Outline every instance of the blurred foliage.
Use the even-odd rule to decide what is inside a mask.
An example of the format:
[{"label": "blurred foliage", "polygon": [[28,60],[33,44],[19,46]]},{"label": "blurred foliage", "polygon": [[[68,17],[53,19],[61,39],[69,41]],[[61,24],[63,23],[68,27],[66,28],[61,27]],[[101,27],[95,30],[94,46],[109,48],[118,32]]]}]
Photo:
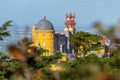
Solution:
[{"label": "blurred foliage", "polygon": [[[55,54],[50,56],[44,56],[43,54],[48,51],[44,49],[39,47],[31,46],[32,43],[31,40],[26,37],[24,38],[16,44],[12,44],[8,45],[8,47],[9,55],[3,55],[3,53],[0,53],[0,64],[1,62],[0,69],[0,80],[8,80],[6,79],[13,80],[19,80],[19,77],[22,80],[49,80],[49,79],[53,80],[56,78],[52,77],[51,78],[52,74],[50,68],[50,64],[60,62],[58,61],[62,56],[63,55],[59,52],[55,52]],[[36,75],[33,75],[34,74]]]},{"label": "blurred foliage", "polygon": [[110,40],[110,42],[109,46],[106,46],[105,44],[105,57],[107,57],[107,53],[111,53],[111,57],[113,55],[112,52],[113,50],[117,48],[118,49],[119,48],[120,50],[120,35],[119,37],[120,33],[120,23],[117,24],[119,25],[112,26],[108,26],[108,29],[107,26],[104,25],[100,22],[95,22],[93,25],[93,26],[99,33],[99,35],[103,36],[107,39],[105,40]]},{"label": "blurred foliage", "polygon": [[120,25],[119,24],[114,26],[107,26],[110,28],[105,28],[107,27],[100,22],[95,22],[93,25],[94,28],[98,31],[100,35],[107,37],[106,38],[111,40],[111,43],[116,43],[116,44],[120,43],[120,37],[118,35],[120,34],[118,34],[120,31]]},{"label": "blurred foliage", "polygon": [[[84,57],[76,57],[74,61],[65,61],[63,62],[59,60],[63,57],[63,56],[61,52],[55,52],[54,55],[46,56],[43,55],[43,54],[48,51],[40,47],[31,46],[32,43],[30,39],[26,37],[24,38],[16,44],[12,44],[8,45],[8,49],[9,53],[8,55],[4,55],[4,54],[0,52],[0,80],[120,80],[120,48],[118,47],[111,50],[112,56],[109,58],[98,58],[95,54],[91,54]],[[75,45],[76,50],[81,50],[86,51],[83,53],[86,53],[91,50],[96,50],[97,48],[97,47],[101,46],[100,41],[98,41],[102,38],[98,35],[91,34],[84,32],[78,32],[70,38],[71,42]]]},{"label": "blurred foliage", "polygon": [[[26,59],[27,57],[26,61],[19,59],[15,58],[13,59],[6,55],[0,54],[1,58],[0,59],[0,80],[120,80],[119,78],[120,74],[120,60],[119,62],[120,53],[119,53],[120,51],[114,50],[113,53],[114,55],[110,58],[98,58],[95,54],[91,54],[85,57],[81,58],[77,58],[73,61],[60,62],[59,60],[62,56],[60,52],[56,52],[56,54],[54,55],[48,56],[44,56],[41,54],[36,53],[36,50],[39,50],[36,46],[34,50],[35,50],[34,55],[30,56],[28,56],[24,54],[21,55],[24,55]],[[55,71],[51,70],[51,65],[53,65],[56,69]],[[31,53],[25,53],[29,55]]]},{"label": "blurred foliage", "polygon": [[9,31],[7,31],[8,27],[12,26],[11,23],[12,21],[11,20],[6,22],[1,26],[0,27],[0,40],[3,40],[3,37],[11,36],[10,35]]},{"label": "blurred foliage", "polygon": [[115,38],[116,34],[115,35],[116,30],[116,26],[113,26],[107,29],[105,27],[101,22],[95,22],[93,25],[93,26],[97,31],[98,29],[99,34],[106,37],[110,39]]},{"label": "blurred foliage", "polygon": [[[95,54],[91,54],[85,57],[81,58],[76,58],[74,61],[70,62],[69,61],[65,62],[59,62],[59,58],[61,58],[61,54],[62,53],[58,52],[54,55],[48,56],[42,56],[41,53],[38,57],[38,53],[34,53],[34,55],[32,56],[27,56],[23,55],[28,59],[26,61],[17,59],[17,58],[12,59],[7,56],[8,57],[5,57],[6,55],[1,54],[0,63],[0,80],[119,80],[119,73],[120,75],[119,68],[119,53],[116,54],[117,51],[114,51],[115,55],[110,58],[98,58]],[[54,64],[56,68],[57,66],[58,68],[58,69],[54,71],[51,70],[51,64]],[[28,55],[31,53],[27,53]]]}]

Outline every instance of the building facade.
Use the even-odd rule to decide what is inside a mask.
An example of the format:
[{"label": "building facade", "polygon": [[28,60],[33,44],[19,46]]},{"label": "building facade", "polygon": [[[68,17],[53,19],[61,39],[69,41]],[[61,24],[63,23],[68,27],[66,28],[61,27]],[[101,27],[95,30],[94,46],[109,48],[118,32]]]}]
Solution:
[{"label": "building facade", "polygon": [[44,19],[43,19],[39,22],[37,24],[33,25],[32,30],[32,41],[34,46],[40,46],[40,47],[45,49],[49,51],[44,54],[46,55],[52,55],[53,54],[55,49],[54,48],[54,44],[55,46],[54,41],[54,35],[55,31],[53,26],[51,22],[48,20],[46,20],[45,16]]},{"label": "building facade", "polygon": [[[59,51],[65,53],[70,54],[74,54],[74,48],[69,40],[69,38],[76,32],[76,28],[75,25],[76,27],[75,18],[75,14],[69,13],[71,14],[66,14],[65,16],[66,18],[64,31],[58,34],[56,34],[56,38],[58,39],[57,43],[58,43],[56,46],[58,50],[59,48]],[[62,34],[61,35],[61,33],[62,33]]]},{"label": "building facade", "polygon": [[72,54],[74,53],[74,49],[72,45],[69,40],[70,36],[72,36],[76,31],[75,25],[76,25],[74,18],[75,20],[75,14],[73,14],[69,13],[71,14],[66,14],[66,19],[65,26],[67,27],[65,27],[63,32],[55,34],[55,32],[54,28],[52,24],[49,20],[46,20],[46,17],[39,22],[37,24],[33,25],[32,30],[32,41],[34,46],[40,46],[40,47],[45,49],[49,51],[48,52],[44,54],[49,55],[51,55],[55,52],[53,51],[58,51],[68,54]]}]

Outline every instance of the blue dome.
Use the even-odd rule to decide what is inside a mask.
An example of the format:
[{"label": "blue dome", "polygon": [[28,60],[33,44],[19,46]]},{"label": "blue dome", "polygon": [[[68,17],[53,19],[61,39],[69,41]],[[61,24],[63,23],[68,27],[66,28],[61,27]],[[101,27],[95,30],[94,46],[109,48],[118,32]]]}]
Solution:
[{"label": "blue dome", "polygon": [[54,30],[54,28],[52,24],[48,19],[47,21],[45,17],[44,19],[43,19],[37,24],[36,25],[36,29],[39,30]]}]

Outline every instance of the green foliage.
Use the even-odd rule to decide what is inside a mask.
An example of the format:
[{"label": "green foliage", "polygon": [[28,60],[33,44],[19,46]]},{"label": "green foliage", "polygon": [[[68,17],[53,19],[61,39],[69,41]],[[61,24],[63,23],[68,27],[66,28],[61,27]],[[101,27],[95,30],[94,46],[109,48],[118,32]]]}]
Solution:
[{"label": "green foliage", "polygon": [[97,56],[94,54],[90,54],[89,56],[85,57],[85,59],[87,62],[88,63],[96,63],[97,64],[99,60],[98,56]]},{"label": "green foliage", "polygon": [[100,72],[100,68],[98,64],[99,64],[98,61],[99,63],[99,59],[96,55],[92,54],[88,56],[83,58],[76,58],[76,60],[72,62],[61,63],[63,64],[59,63],[62,65],[64,65],[65,69],[65,71],[59,73],[60,77],[60,80],[95,80],[91,77],[96,76],[94,75]]},{"label": "green foliage", "polygon": [[115,58],[101,58],[100,61],[101,62],[107,65],[111,68],[114,68],[115,66]]},{"label": "green foliage", "polygon": [[48,50],[41,48],[39,49],[38,50],[37,48],[36,53],[41,55],[46,52],[48,52]]},{"label": "green foliage", "polygon": [[0,68],[0,80],[5,80],[10,77],[13,73],[20,70],[21,72],[22,68],[21,70],[20,67],[21,63],[13,59],[11,60],[7,55],[3,55],[2,53],[0,60],[0,65],[1,63]]},{"label": "green foliage", "polygon": [[8,21],[4,23],[0,28],[0,40],[3,40],[3,36],[4,37],[10,36],[10,34],[7,30],[8,27],[11,26],[11,22],[13,21]]},{"label": "green foliage", "polygon": [[62,53],[61,52],[57,52],[53,55],[54,59],[60,59],[62,57]]},{"label": "green foliage", "polygon": [[[30,77],[27,77],[28,73],[29,75],[30,76],[34,78],[34,80],[36,79],[39,80],[43,78],[44,79],[46,78],[48,80],[47,78],[49,78],[51,80],[55,80],[55,79],[50,71],[51,71],[50,69],[50,65],[55,63],[58,62],[58,58],[59,60],[62,56],[63,55],[59,52],[56,52],[54,55],[46,56],[43,54],[47,52],[48,51],[44,49],[39,47],[31,46],[31,40],[30,40],[27,37],[23,38],[20,42],[19,40],[18,44],[13,44],[8,46],[9,54],[11,56],[7,57],[5,57],[1,54],[0,54],[2,57],[0,59],[0,63],[4,65],[1,65],[0,68],[0,74],[1,80],[5,79],[9,79],[16,76],[16,77],[23,76],[21,77],[26,79]],[[33,72],[35,75],[41,76],[40,78],[36,76],[32,75]],[[10,59],[9,57],[11,57],[15,59]],[[34,72],[36,71],[39,71],[35,73]],[[9,77],[8,75],[9,73]],[[29,78],[28,80],[30,80]],[[43,75],[40,75],[41,74]]]},{"label": "green foliage", "polygon": [[[101,37],[101,36],[95,34],[91,34],[87,32],[79,32],[75,33],[71,38],[70,36],[70,40],[74,46],[77,54],[79,54],[79,52],[84,54],[84,55],[91,51],[95,51],[96,50],[100,47],[101,47],[101,41],[100,43]],[[82,46],[82,50],[81,48]]]},{"label": "green foliage", "polygon": [[[70,68],[68,67],[65,71],[61,72],[60,73],[60,80],[93,80],[91,77],[95,75],[96,72],[97,74],[96,68],[98,67],[94,65],[94,66],[87,64],[84,65],[80,64],[82,65],[77,65],[74,67]],[[99,71],[99,70],[98,69],[98,71]]]},{"label": "green foliage", "polygon": [[[98,58],[95,54],[91,54],[85,57],[81,58],[76,58],[74,61],[70,62],[57,62],[60,57],[61,59],[62,54],[59,52],[58,52],[54,55],[48,56],[44,56],[41,54],[36,53],[36,49],[37,50],[40,48],[36,48],[33,56],[26,56],[27,60],[28,61],[22,62],[16,59],[10,59],[9,61],[5,61],[5,59],[1,58],[2,60],[1,64],[5,62],[6,63],[8,64],[4,65],[6,64],[2,65],[5,67],[0,67],[0,79],[2,80],[12,78],[10,77],[16,74],[17,75],[22,75],[25,79],[22,80],[26,80],[27,77],[26,76],[29,71],[33,72],[32,73],[31,77],[32,76],[35,74],[38,77],[34,76],[33,79],[33,80],[37,79],[38,80],[42,79],[49,80],[99,80],[94,78],[98,77],[95,75],[102,75],[99,73],[102,73],[106,75],[114,74],[114,77],[115,75],[117,79],[117,73],[119,73],[119,67],[118,69],[119,62],[119,52],[117,51],[115,52],[114,50],[114,53],[118,52],[117,54],[110,58]],[[51,64],[55,64],[58,65],[61,70],[59,71],[51,71],[50,66]],[[111,78],[114,80],[116,79]],[[106,76],[107,78],[109,77],[107,76]],[[40,69],[40,72],[38,72],[39,71]],[[30,54],[29,52],[28,54]],[[116,62],[117,60],[118,62]],[[102,80],[104,80],[103,78]],[[36,71],[37,69],[37,72]]]}]

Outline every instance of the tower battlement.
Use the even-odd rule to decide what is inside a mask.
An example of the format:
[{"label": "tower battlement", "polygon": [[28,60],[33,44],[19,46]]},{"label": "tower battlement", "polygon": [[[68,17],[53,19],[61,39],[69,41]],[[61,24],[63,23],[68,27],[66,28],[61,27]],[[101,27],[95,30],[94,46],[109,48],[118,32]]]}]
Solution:
[{"label": "tower battlement", "polygon": [[75,33],[76,30],[76,26],[75,28],[76,24],[75,19],[75,14],[73,13],[68,13],[70,14],[66,13],[65,16],[66,16],[66,20],[65,24],[66,28],[73,28]]}]

